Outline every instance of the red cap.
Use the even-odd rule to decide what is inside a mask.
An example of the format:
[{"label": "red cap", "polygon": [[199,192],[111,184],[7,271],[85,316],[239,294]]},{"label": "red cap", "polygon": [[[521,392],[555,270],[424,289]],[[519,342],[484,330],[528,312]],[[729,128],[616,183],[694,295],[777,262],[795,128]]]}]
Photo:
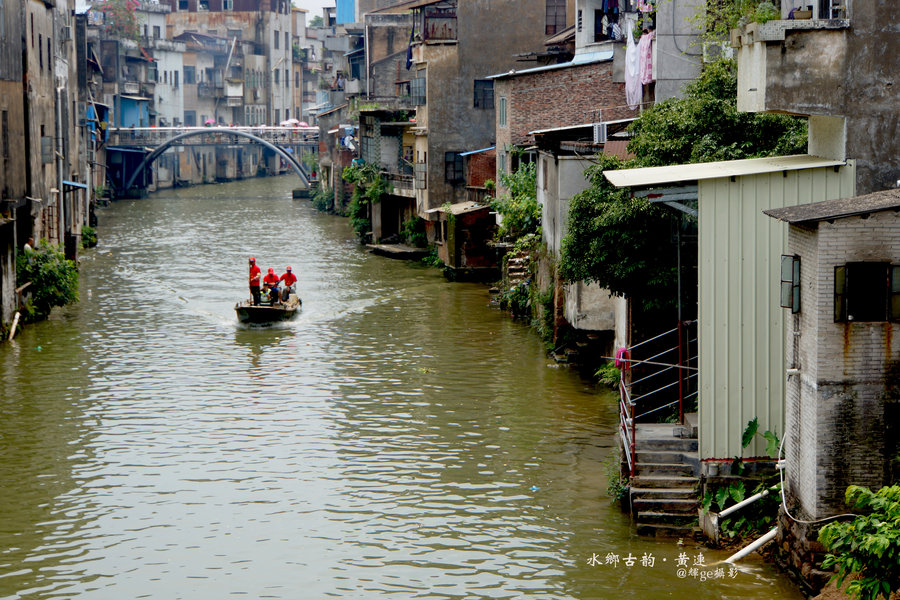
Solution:
[{"label": "red cap", "polygon": [[255,258],[254,257],[250,257],[249,262],[253,263],[255,262]]},{"label": "red cap", "polygon": [[268,268],[268,272],[269,274],[273,274],[274,273],[274,269],[272,268]]},{"label": "red cap", "polygon": [[291,271],[291,267],[289,266],[287,266],[286,269],[287,271]]}]

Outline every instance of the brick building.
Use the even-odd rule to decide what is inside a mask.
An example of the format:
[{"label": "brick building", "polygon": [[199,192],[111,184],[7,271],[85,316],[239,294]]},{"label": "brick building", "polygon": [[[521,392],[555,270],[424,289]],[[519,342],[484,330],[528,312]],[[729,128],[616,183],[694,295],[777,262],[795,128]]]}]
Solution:
[{"label": "brick building", "polygon": [[616,83],[613,79],[613,47],[609,43],[606,51],[577,55],[572,62],[506,73],[493,76],[495,97],[497,102],[496,137],[498,174],[516,169],[510,153],[515,149],[530,146],[534,137],[528,134],[534,131],[631,117],[637,114],[625,105],[624,83]]},{"label": "brick building", "polygon": [[894,480],[892,456],[898,451],[897,421],[900,393],[896,386],[900,365],[900,307],[900,251],[900,191],[890,190],[862,196],[766,211],[768,215],[789,223],[788,248],[782,267],[783,304],[791,309],[792,326],[786,331],[786,490],[787,498],[799,507],[794,517],[818,519],[845,512],[844,493],[849,484],[878,488]]}]

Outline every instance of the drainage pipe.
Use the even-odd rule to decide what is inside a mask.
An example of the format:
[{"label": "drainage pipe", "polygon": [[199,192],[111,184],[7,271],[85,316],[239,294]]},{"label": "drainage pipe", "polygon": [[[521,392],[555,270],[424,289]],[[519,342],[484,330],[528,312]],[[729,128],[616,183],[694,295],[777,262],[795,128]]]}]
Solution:
[{"label": "drainage pipe", "polygon": [[741,559],[756,550],[760,548],[776,537],[778,528],[776,527],[766,534],[757,540],[725,560],[726,563],[732,563]]}]

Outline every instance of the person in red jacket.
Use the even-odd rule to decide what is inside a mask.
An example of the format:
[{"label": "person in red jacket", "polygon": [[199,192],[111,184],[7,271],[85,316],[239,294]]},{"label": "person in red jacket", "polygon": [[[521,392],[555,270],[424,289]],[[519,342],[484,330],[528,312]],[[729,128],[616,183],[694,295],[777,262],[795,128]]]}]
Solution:
[{"label": "person in red jacket", "polygon": [[292,268],[287,265],[285,273],[281,275],[280,280],[284,285],[282,293],[282,300],[286,302],[289,298],[291,293],[297,294],[294,285],[297,281],[297,277],[292,272]]},{"label": "person in red jacket", "polygon": [[249,260],[249,286],[254,305],[260,305],[260,277],[261,273],[260,268],[256,265],[255,258],[251,257]]},{"label": "person in red jacket", "polygon": [[277,302],[279,298],[278,291],[279,281],[280,281],[273,268],[269,268],[267,273],[263,279],[264,288],[267,292],[271,303]]}]

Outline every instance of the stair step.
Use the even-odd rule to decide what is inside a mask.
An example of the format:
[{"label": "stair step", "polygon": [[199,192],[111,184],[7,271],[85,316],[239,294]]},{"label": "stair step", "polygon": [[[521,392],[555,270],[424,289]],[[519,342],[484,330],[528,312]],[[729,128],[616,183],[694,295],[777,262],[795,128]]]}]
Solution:
[{"label": "stair step", "polygon": [[636,450],[636,458],[638,463],[681,463],[685,462],[685,453],[679,451],[657,450],[645,450],[642,448]]},{"label": "stair step", "polygon": [[632,478],[632,487],[645,488],[682,488],[695,486],[699,480],[695,477],[686,477],[674,475],[637,475]]},{"label": "stair step", "polygon": [[650,499],[633,497],[632,502],[632,508],[636,513],[645,512],[660,512],[675,513],[685,515],[692,515],[696,518],[696,513],[698,506],[698,502],[694,499],[670,498],[661,498]]},{"label": "stair step", "polygon": [[691,515],[684,513],[662,512],[652,511],[642,511],[637,513],[636,524],[656,524],[682,526],[689,525],[697,525],[698,519],[696,512]]},{"label": "stair step", "polygon": [[655,499],[696,499],[696,490],[691,487],[673,487],[671,488],[631,488],[632,498]]},{"label": "stair step", "polygon": [[641,448],[642,451],[650,450],[657,451],[674,451],[688,453],[696,453],[698,449],[698,440],[672,437],[668,438],[642,437],[640,434],[636,437],[636,446]]},{"label": "stair step", "polygon": [[696,531],[696,527],[688,526],[665,525],[657,524],[638,524],[636,528],[638,535],[660,537],[673,537],[688,538],[693,537]]},{"label": "stair step", "polygon": [[636,471],[639,475],[650,475],[654,474],[661,475],[678,475],[693,476],[693,468],[690,464],[676,463],[647,463],[639,462],[635,465]]}]

